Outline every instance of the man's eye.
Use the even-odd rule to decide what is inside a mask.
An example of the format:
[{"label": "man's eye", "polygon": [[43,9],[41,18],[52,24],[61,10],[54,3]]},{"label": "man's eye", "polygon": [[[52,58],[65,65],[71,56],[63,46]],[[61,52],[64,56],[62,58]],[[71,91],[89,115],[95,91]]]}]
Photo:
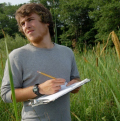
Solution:
[{"label": "man's eye", "polygon": [[28,21],[32,21],[34,19],[28,19]]},{"label": "man's eye", "polygon": [[21,26],[24,26],[25,24],[26,23],[21,23]]}]

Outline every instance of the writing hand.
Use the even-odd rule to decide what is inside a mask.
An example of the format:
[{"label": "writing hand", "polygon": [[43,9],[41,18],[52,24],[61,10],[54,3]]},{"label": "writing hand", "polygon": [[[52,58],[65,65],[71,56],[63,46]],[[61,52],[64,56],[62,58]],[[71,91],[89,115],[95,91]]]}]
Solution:
[{"label": "writing hand", "polygon": [[57,79],[52,79],[48,80],[45,82],[41,84],[39,84],[39,89],[41,94],[43,94],[48,95],[53,94],[57,92],[61,89],[61,85],[64,85],[65,81],[65,79],[59,78],[55,78]]}]

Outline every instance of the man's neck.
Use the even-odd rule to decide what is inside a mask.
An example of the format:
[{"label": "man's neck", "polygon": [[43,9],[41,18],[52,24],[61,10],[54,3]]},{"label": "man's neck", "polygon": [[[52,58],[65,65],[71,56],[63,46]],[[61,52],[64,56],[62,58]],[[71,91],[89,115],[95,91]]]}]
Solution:
[{"label": "man's neck", "polygon": [[43,48],[50,49],[54,47],[54,45],[52,41],[50,40],[43,40],[45,41],[41,41],[38,43],[31,43],[32,45],[39,48]]}]

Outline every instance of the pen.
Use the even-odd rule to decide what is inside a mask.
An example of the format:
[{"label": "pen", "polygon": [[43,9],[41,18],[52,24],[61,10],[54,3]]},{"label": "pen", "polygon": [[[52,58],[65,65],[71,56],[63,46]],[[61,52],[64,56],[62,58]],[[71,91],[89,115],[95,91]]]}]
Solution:
[{"label": "pen", "polygon": [[37,71],[39,73],[50,78],[54,79],[56,78],[45,73]]}]

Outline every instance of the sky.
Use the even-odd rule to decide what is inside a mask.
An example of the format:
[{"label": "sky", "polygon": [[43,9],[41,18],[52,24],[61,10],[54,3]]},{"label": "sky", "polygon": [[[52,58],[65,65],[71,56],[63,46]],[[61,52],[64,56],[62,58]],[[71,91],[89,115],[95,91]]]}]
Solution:
[{"label": "sky", "polygon": [[4,2],[6,3],[10,2],[12,6],[13,5],[16,5],[24,3],[27,3],[31,0],[0,0],[0,3],[4,3]]}]

